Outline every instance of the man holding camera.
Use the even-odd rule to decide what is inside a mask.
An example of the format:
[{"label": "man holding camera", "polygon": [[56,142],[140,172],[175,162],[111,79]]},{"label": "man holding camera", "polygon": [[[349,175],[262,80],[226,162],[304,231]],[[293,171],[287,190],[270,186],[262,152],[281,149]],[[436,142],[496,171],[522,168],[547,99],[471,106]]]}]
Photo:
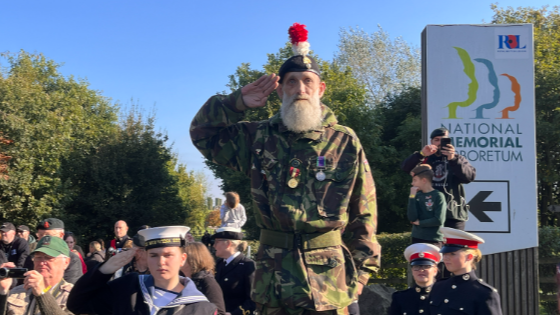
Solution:
[{"label": "man holding camera", "polygon": [[430,136],[430,144],[426,145],[422,150],[414,153],[410,156],[402,163],[401,167],[405,172],[410,173],[414,167],[420,164],[429,164],[432,168],[434,173],[433,182],[433,188],[439,190],[445,195],[447,203],[446,220],[443,226],[463,230],[465,230],[465,223],[468,218],[468,208],[463,185],[472,182],[475,178],[476,174],[476,170],[465,157],[456,153],[454,146],[450,144],[449,131],[443,127],[434,130]]},{"label": "man holding camera", "polygon": [[38,243],[36,248],[33,253],[34,255],[33,261],[34,269],[24,273],[24,284],[17,286],[11,290],[9,289],[12,284],[14,274],[21,273],[21,270],[15,269],[9,269],[8,276],[0,280],[0,314],[40,314],[44,315],[59,314],[68,314],[66,307],[66,302],[70,291],[73,285],[64,281],[63,277],[64,273],[70,262],[70,251],[65,241],[60,238],[51,236],[44,236]]},{"label": "man holding camera", "polygon": [[[59,238],[63,240],[65,232],[64,227],[64,221],[54,218],[49,218],[41,221],[37,227],[37,236],[39,240],[46,236],[50,236]],[[70,258],[70,262],[66,269],[64,273],[64,279],[68,282],[73,284],[83,275],[81,263],[80,258],[74,253],[70,251],[68,257]],[[31,269],[33,265],[32,258],[34,257],[28,257],[25,263],[25,268]]]}]

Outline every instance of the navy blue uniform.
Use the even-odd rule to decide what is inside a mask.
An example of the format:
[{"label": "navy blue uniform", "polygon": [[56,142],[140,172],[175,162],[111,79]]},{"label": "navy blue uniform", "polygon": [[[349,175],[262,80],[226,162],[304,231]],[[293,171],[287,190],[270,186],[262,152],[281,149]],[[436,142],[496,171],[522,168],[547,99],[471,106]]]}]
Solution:
[{"label": "navy blue uniform", "polygon": [[389,311],[389,315],[398,315],[425,314],[429,314],[429,296],[433,286],[423,288],[416,285],[406,290],[400,291],[393,293],[392,298],[392,302]]},{"label": "navy blue uniform", "polygon": [[251,315],[257,306],[255,304],[251,299],[250,295],[252,282],[254,277],[255,265],[254,261],[246,257],[241,253],[226,266],[224,266],[224,260],[222,259],[218,260],[216,267],[216,273],[215,277],[223,292],[226,311],[234,315],[240,315],[245,314],[248,310]]},{"label": "navy blue uniform", "polygon": [[430,298],[430,314],[452,315],[456,314],[483,315],[502,315],[500,300],[497,290],[477,277],[473,270],[470,273],[454,276],[448,279],[437,282],[434,286]]}]

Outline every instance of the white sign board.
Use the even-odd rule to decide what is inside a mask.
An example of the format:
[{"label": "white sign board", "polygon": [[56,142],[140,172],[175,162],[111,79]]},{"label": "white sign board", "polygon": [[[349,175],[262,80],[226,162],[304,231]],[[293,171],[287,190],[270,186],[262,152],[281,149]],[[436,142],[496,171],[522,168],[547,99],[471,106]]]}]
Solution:
[{"label": "white sign board", "polygon": [[528,24],[512,25],[428,25],[423,32],[423,140],[434,129],[444,126],[450,130],[450,136],[457,152],[466,157],[477,170],[476,181],[465,185],[466,199],[470,209],[466,230],[484,238],[486,242],[480,247],[484,255],[534,247],[538,246],[534,86],[533,45],[532,25]]}]

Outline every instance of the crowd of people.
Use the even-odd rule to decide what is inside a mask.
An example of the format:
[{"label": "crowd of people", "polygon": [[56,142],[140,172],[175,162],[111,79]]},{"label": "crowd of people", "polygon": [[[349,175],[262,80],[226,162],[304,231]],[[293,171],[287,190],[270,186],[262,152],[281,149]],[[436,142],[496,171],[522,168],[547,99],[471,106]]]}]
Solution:
[{"label": "crowd of people", "polygon": [[[141,314],[312,315],[359,314],[357,301],[369,279],[380,268],[381,248],[376,238],[377,224],[376,190],[371,168],[356,133],[350,128],[339,124],[333,111],[320,101],[327,89],[319,65],[311,56],[305,25],[295,23],[289,30],[294,55],[281,65],[278,74],[265,75],[228,95],[214,95],[204,104],[192,121],[190,132],[193,144],[207,159],[248,176],[254,205],[254,219],[260,231],[260,245],[254,261],[243,254],[246,247],[241,229],[247,218],[237,193],[228,193],[221,211],[222,226],[212,235],[205,233],[201,243],[196,243],[186,226],[153,227],[143,226],[130,238],[127,223],[121,220],[114,224],[115,237],[107,242],[100,240],[90,241],[87,255],[79,248],[77,235],[64,231],[64,222],[55,218],[44,219],[37,227],[35,241],[26,226],[16,227],[8,222],[1,225],[0,267],[15,273],[0,281],[0,310],[8,314]],[[495,290],[477,278],[474,270],[482,255],[478,247],[483,239],[464,231],[468,210],[462,185],[474,180],[476,171],[465,158],[457,154],[451,144],[448,130],[438,128],[432,132],[430,143],[403,161],[402,169],[413,177],[407,214],[412,224],[412,245],[404,253],[410,263],[415,283],[413,288],[394,295],[391,314],[501,314],[499,297]],[[279,112],[268,120],[254,122],[245,121],[245,111],[265,107],[269,95],[275,91],[283,102]],[[443,263],[446,274],[439,274],[436,265]],[[29,269],[18,277],[16,269],[22,267]]]},{"label": "crowd of people", "polygon": [[243,226],[237,219],[226,220],[211,238],[212,247],[193,240],[188,227],[180,226],[151,228],[145,224],[130,238],[128,224],[121,219],[114,224],[115,237],[105,243],[101,238],[90,242],[87,254],[79,247],[77,234],[64,230],[64,222],[55,218],[49,218],[42,221],[37,227],[35,239],[28,226],[21,225],[16,228],[11,222],[3,223],[0,229],[2,236],[0,244],[0,269],[12,272],[0,279],[0,314],[217,314],[251,314],[256,307],[250,297],[255,263],[243,254],[247,247],[240,228],[227,225]]}]

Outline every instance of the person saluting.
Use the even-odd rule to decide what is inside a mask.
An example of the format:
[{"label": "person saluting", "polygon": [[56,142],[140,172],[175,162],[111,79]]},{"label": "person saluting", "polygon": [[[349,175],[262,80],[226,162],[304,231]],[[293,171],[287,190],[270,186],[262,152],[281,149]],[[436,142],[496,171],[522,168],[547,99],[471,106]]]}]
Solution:
[{"label": "person saluting", "polygon": [[107,261],[87,272],[76,284],[68,299],[68,309],[76,314],[137,314],[141,315],[186,314],[216,314],[216,308],[196,287],[193,281],[188,278],[179,276],[179,271],[186,261],[187,256],[184,251],[185,237],[190,228],[182,226],[170,226],[145,229],[137,233],[145,239],[149,275],[140,275],[136,273],[130,273],[112,281],[109,281],[115,272],[131,261],[137,251],[137,247],[118,253]]}]

